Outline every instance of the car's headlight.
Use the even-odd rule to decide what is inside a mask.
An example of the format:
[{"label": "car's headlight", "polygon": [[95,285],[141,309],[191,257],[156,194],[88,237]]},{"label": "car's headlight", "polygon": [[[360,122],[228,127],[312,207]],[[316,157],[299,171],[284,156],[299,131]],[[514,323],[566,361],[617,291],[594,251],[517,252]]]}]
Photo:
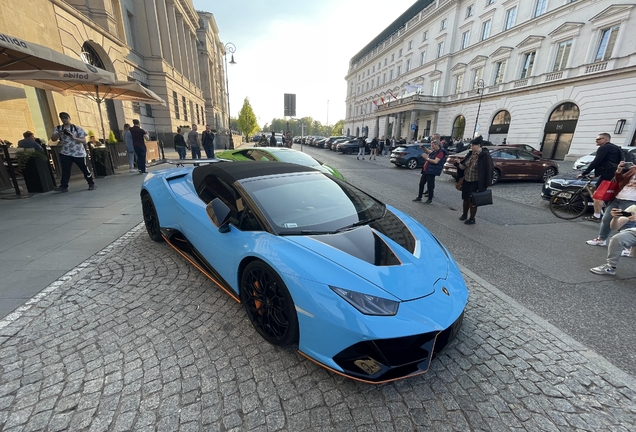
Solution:
[{"label": "car's headlight", "polygon": [[331,289],[337,294],[363,314],[367,315],[382,316],[392,316],[396,314],[399,306],[399,302],[394,301],[370,295],[348,290],[341,288],[330,286]]}]

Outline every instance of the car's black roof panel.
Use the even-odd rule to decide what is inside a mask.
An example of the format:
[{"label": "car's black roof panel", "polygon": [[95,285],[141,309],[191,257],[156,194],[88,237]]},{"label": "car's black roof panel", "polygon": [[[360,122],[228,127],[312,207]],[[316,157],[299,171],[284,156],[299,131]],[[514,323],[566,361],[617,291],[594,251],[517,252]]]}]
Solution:
[{"label": "car's black roof panel", "polygon": [[312,168],[305,166],[290,163],[267,161],[240,161],[236,162],[226,162],[216,163],[195,167],[192,173],[193,185],[198,192],[200,186],[208,176],[212,175],[221,177],[230,184],[244,179],[271,175],[304,172],[319,172]]}]

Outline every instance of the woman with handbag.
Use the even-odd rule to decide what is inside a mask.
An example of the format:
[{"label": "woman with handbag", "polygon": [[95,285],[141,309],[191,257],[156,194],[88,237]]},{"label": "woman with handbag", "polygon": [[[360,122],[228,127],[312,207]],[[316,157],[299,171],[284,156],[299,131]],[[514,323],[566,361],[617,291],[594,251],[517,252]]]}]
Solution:
[{"label": "woman with handbag", "polygon": [[[492,183],[493,171],[493,164],[489,149],[482,149],[483,137],[479,136],[470,142],[471,150],[461,162],[456,162],[458,187],[462,191],[463,211],[459,219],[468,225],[475,224],[475,218],[477,210],[477,206],[472,200],[472,194],[475,192],[485,192]],[[470,210],[470,218],[468,214]]]}]

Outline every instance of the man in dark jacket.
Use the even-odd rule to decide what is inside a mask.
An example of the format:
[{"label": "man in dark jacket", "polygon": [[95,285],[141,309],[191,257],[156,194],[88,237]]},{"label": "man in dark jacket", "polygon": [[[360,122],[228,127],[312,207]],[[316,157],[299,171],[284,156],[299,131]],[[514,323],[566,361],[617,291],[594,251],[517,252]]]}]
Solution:
[{"label": "man in dark jacket", "polygon": [[[595,140],[598,147],[595,158],[590,164],[578,177],[584,177],[594,170],[594,175],[598,177],[596,185],[598,187],[603,180],[611,180],[613,177],[619,163],[622,159],[621,151],[619,147],[610,142],[611,136],[607,133],[600,133]],[[601,211],[603,204],[603,200],[594,200],[594,215],[583,218],[590,221],[600,222],[601,218]]]},{"label": "man in dark jacket", "polygon": [[270,145],[271,147],[275,147],[277,146],[277,142],[275,137],[275,133],[273,131],[272,134],[270,138]]},{"label": "man in dark jacket", "polygon": [[428,198],[425,204],[431,204],[434,196],[435,181],[435,177],[441,175],[447,154],[447,150],[442,148],[439,141],[433,140],[431,143],[431,149],[423,148],[424,153],[423,156],[425,162],[422,168],[420,181],[419,184],[418,196],[412,201],[417,202],[421,202],[425,185],[428,185]]},{"label": "man in dark jacket", "polygon": [[[462,214],[459,219],[468,225],[475,224],[475,219],[477,208],[472,202],[471,194],[474,192],[482,192],[492,185],[493,173],[494,168],[492,159],[488,149],[482,148],[483,142],[482,136],[479,136],[470,142],[470,151],[461,162],[456,162],[457,172],[457,180],[464,179],[461,187],[463,204],[463,209]],[[470,210],[470,218],[468,215]]]}]

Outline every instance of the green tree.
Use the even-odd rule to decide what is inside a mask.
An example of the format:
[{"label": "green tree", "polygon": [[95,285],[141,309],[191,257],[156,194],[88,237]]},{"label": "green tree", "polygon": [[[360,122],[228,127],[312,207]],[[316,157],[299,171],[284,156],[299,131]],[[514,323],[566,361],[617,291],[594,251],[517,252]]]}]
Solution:
[{"label": "green tree", "polygon": [[255,115],[247,97],[244,99],[244,103],[239,114],[238,121],[238,129],[242,132],[244,136],[249,138],[253,134],[258,131],[259,127],[257,121],[256,115]]},{"label": "green tree", "polygon": [[331,133],[336,136],[345,134],[344,133],[344,120],[340,120],[332,126],[332,130]]}]

